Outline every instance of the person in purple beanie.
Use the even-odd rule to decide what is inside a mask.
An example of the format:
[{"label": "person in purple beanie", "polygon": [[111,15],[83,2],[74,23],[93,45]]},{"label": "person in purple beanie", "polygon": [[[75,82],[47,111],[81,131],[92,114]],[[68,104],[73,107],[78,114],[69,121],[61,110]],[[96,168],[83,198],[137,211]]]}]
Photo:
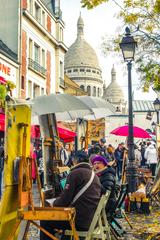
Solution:
[{"label": "person in purple beanie", "polygon": [[115,189],[116,183],[116,169],[109,165],[107,160],[104,156],[98,155],[94,155],[96,156],[92,156],[91,159],[90,159],[93,166],[94,170],[96,174],[99,178],[102,186],[102,193],[104,193],[108,190],[111,191],[110,195],[106,208],[107,215],[111,214],[114,211],[116,202],[116,193]]}]

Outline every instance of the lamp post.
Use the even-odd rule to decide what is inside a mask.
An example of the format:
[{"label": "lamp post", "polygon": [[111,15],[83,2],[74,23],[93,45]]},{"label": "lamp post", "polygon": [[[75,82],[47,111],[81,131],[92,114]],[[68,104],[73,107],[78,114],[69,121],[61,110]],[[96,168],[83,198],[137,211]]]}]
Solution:
[{"label": "lamp post", "polygon": [[153,121],[151,125],[152,129],[152,131],[155,135],[156,130],[155,132],[156,128],[156,123]]},{"label": "lamp post", "polygon": [[135,50],[137,43],[131,35],[130,30],[127,26],[125,30],[126,31],[125,35],[122,39],[121,44],[120,42],[120,47],[122,51],[123,57],[125,62],[127,62],[128,76],[128,105],[129,111],[128,124],[129,128],[128,139],[128,161],[129,159],[126,169],[126,176],[128,184],[129,190],[129,192],[135,192],[137,189],[138,176],[137,173],[137,167],[135,163],[134,143],[133,126],[133,116],[132,97],[132,82],[131,77],[132,61],[134,60]]},{"label": "lamp post", "polygon": [[160,122],[159,118],[160,106],[160,101],[157,97],[153,103],[155,110],[157,114],[157,124],[159,125]]}]

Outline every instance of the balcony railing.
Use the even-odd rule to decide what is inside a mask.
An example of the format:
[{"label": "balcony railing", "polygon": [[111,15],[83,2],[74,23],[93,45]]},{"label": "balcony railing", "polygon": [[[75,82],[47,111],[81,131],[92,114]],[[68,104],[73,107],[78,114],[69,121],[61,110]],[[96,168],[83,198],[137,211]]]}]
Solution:
[{"label": "balcony railing", "polygon": [[40,65],[40,64],[33,60],[34,59],[29,58],[28,61],[29,59],[29,67],[39,73],[45,76],[46,74],[46,69]]},{"label": "balcony railing", "polygon": [[64,79],[60,77],[59,80],[60,80],[59,83],[60,81],[60,86],[64,88],[65,88],[65,83]]}]

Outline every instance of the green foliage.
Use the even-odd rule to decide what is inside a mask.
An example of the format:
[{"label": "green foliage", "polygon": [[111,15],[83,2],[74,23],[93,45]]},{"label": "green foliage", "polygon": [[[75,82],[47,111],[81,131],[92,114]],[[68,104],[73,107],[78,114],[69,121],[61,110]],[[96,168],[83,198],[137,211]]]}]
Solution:
[{"label": "green foliage", "polygon": [[12,91],[15,87],[16,89],[16,86],[13,82],[8,80],[6,84],[6,87],[7,91]]},{"label": "green foliage", "polygon": [[5,105],[5,98],[7,94],[7,92],[10,92],[11,94],[11,92],[16,86],[13,82],[8,80],[6,84],[7,85],[1,85],[0,83],[0,103],[1,107],[4,107]]},{"label": "green foliage", "polygon": [[103,3],[109,1],[107,0],[81,0],[82,7],[87,7],[87,9],[92,9],[97,6]]},{"label": "green foliage", "polygon": [[4,107],[4,103],[7,91],[6,92],[6,88],[5,85],[0,85],[0,103],[1,107]]},{"label": "green foliage", "polygon": [[[160,25],[160,0],[123,0],[121,6],[118,0],[110,0],[116,3],[116,6],[119,6],[119,12],[116,16],[121,19],[124,25],[129,25],[131,29],[134,33],[134,37],[138,40],[138,50],[136,53],[136,57],[135,61],[136,61],[137,70],[141,77],[142,88],[146,91],[149,89],[149,86],[153,86],[155,90],[160,90],[160,63],[159,59],[160,51],[160,31],[159,33]],[[119,32],[119,35],[113,37],[109,36],[105,36],[102,40],[102,51],[106,56],[110,52],[116,51],[117,53],[119,50],[119,43],[123,33]],[[93,8],[100,4],[104,2],[110,2],[106,1],[82,0],[81,2],[83,6],[89,9]]]}]

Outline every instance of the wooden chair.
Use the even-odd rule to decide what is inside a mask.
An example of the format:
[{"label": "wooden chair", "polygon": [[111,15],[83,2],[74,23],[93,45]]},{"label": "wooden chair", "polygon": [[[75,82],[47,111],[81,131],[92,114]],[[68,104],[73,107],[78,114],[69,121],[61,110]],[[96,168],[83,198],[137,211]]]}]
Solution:
[{"label": "wooden chair", "polygon": [[[110,193],[108,190],[104,196],[103,194],[100,200],[95,213],[88,231],[77,231],[77,233],[79,237],[83,237],[86,240],[99,239],[106,240],[111,240],[110,231],[109,225],[107,220],[105,208],[109,197]],[[73,237],[73,235],[72,231],[66,230],[65,233],[65,235],[69,235]]]},{"label": "wooden chair", "polygon": [[156,179],[153,184],[149,183],[148,182],[146,189],[147,189],[146,191],[148,199],[149,197],[150,203],[152,206],[153,207],[160,207],[160,179]]}]

